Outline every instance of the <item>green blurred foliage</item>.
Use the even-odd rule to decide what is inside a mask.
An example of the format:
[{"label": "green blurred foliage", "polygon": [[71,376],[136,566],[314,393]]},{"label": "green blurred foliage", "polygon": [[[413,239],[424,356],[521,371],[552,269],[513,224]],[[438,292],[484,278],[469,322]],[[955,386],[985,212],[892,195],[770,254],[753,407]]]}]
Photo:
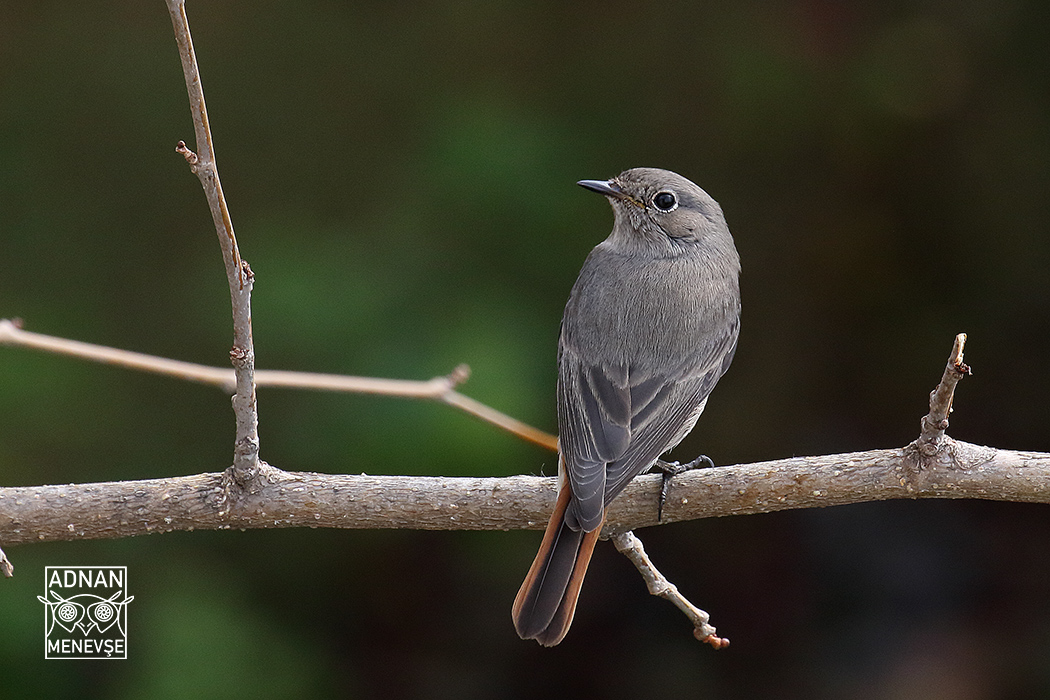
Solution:
[{"label": "green blurred foliage", "polygon": [[[641,165],[671,168],[695,180],[723,204],[743,259],[744,326],[737,358],[680,458],[704,451],[721,464],[899,445],[912,439],[956,332],[967,331],[974,376],[960,385],[951,433],[970,442],[1050,452],[1041,351],[1050,341],[1050,104],[1049,6],[1035,1],[829,2],[641,3],[192,2],[188,5],[225,188],[243,254],[257,274],[252,315],[259,367],[426,379],[466,362],[474,370],[464,392],[539,427],[554,431],[555,352],[560,311],[583,258],[612,223],[606,203],[572,185]],[[12,547],[17,577],[0,583],[0,674],[9,697],[482,697],[696,695],[719,697],[1021,698],[1050,694],[1050,521],[1041,505],[927,502],[878,504],[677,525],[644,534],[655,559],[735,643],[719,655],[695,644],[676,610],[647,596],[628,563],[600,547],[570,637],[553,651],[516,640],[507,611],[539,538],[536,533],[286,532],[188,533],[121,541]],[[0,7],[0,317],[21,317],[31,330],[214,365],[225,364],[231,337],[228,291],[204,198],[173,144],[193,138],[181,72],[166,10],[161,2],[64,3],[50,0]],[[219,470],[230,461],[233,428],[228,398],[214,389],[0,347],[0,482],[11,485],[147,478]],[[438,404],[272,389],[259,394],[263,458],[282,468],[308,471],[483,475],[554,472],[553,456]],[[127,564],[133,601],[128,662],[44,662],[39,591],[45,565]]]}]

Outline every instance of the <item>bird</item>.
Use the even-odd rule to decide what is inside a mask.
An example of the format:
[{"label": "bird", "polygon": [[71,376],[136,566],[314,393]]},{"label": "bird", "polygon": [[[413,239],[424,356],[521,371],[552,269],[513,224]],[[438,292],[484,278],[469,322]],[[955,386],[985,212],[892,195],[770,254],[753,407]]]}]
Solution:
[{"label": "bird", "polygon": [[586,258],[564,309],[558,348],[557,411],[559,431],[558,496],[538,552],[514,601],[511,615],[518,635],[548,647],[560,644],[571,626],[584,576],[606,518],[606,508],[634,477],[649,470],[693,429],[716,383],[729,367],[735,352],[740,328],[740,260],[720,205],[700,187],[675,172],[653,168],[632,168],[608,180],[581,180],[576,184],[607,197],[615,214],[612,231]]}]

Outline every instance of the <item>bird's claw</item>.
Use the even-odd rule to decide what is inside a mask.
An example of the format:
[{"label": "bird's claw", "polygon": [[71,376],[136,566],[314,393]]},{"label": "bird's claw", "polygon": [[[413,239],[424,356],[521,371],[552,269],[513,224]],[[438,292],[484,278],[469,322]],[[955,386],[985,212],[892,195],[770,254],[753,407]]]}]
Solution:
[{"label": "bird's claw", "polygon": [[662,513],[672,478],[684,472],[701,467],[705,468],[714,467],[714,462],[706,455],[701,455],[695,459],[683,465],[678,462],[668,462],[661,460],[657,460],[652,467],[652,471],[660,471],[662,476],[660,493],[658,501],[658,522],[662,522]]}]

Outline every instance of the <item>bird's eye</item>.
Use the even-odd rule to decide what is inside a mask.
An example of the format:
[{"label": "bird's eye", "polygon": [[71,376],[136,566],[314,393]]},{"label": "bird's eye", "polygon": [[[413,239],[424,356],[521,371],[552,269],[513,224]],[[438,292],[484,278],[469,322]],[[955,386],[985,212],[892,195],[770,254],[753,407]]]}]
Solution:
[{"label": "bird's eye", "polygon": [[662,191],[653,196],[653,205],[659,210],[665,212],[671,211],[677,207],[678,203],[677,199],[673,192],[667,191]]}]

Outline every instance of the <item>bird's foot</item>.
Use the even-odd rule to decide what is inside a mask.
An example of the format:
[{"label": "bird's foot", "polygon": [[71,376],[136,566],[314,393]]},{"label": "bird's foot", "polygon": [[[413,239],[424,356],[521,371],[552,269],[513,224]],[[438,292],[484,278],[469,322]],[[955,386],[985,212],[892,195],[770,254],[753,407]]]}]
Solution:
[{"label": "bird's foot", "polygon": [[658,522],[662,522],[662,511],[668,494],[670,483],[672,478],[684,472],[701,467],[706,468],[713,467],[715,463],[706,455],[701,455],[694,460],[683,465],[678,462],[668,462],[657,459],[650,471],[658,471],[662,473],[661,488],[658,503]]}]

